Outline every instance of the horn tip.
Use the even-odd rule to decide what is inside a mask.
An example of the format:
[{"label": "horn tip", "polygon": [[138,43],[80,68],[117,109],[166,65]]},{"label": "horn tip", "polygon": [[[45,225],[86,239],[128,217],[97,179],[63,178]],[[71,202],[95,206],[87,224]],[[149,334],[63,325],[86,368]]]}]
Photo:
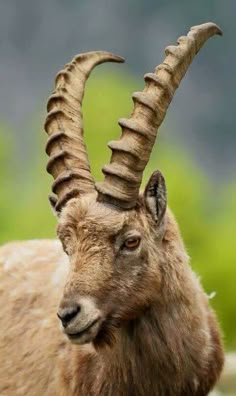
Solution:
[{"label": "horn tip", "polygon": [[112,53],[110,53],[110,57],[111,56],[113,61],[119,63],[123,63],[125,62],[125,58],[114,54]]},{"label": "horn tip", "polygon": [[219,26],[213,22],[208,22],[200,25],[194,26],[190,29],[192,31],[202,29],[210,31],[214,34],[222,36],[223,34],[223,32]]},{"label": "horn tip", "polygon": [[217,25],[216,24],[217,31],[216,35],[217,33],[218,35],[223,36],[223,32],[219,26]]},{"label": "horn tip", "polygon": [[98,50],[99,51],[92,51],[78,54],[73,58],[72,62],[74,61],[76,62],[85,61],[89,59],[95,59],[97,62],[97,64],[110,61],[110,62],[123,63],[125,62],[125,59],[123,57],[116,55],[111,52]]},{"label": "horn tip", "polygon": [[209,22],[209,27],[210,27],[215,30],[215,34],[222,36],[223,34],[223,32],[220,27],[216,24],[212,22]]}]

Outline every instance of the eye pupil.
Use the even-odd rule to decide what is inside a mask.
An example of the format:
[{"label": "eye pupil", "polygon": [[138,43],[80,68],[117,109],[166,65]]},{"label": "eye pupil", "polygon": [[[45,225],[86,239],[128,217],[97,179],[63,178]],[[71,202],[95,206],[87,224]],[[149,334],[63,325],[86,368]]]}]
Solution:
[{"label": "eye pupil", "polygon": [[125,242],[124,244],[126,248],[130,249],[134,249],[139,246],[140,240],[139,238],[128,238]]}]

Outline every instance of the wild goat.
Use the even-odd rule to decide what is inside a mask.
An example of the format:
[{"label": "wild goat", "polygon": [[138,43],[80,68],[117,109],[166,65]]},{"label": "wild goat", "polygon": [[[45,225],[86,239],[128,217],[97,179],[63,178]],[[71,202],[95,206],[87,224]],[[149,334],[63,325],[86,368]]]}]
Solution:
[{"label": "wild goat", "polygon": [[[176,222],[167,205],[165,179],[159,171],[153,173],[143,194],[139,192],[143,172],[155,141],[157,130],[163,120],[174,93],[194,57],[208,38],[222,32],[214,23],[207,23],[191,29],[187,36],[178,38],[178,46],[167,46],[165,61],[151,74],[146,74],[144,92],[133,93],[134,109],[130,118],[118,121],[123,131],[120,140],[108,143],[112,151],[111,163],[103,168],[106,181],[95,184],[91,174],[83,137],[81,105],[86,80],[94,66],[107,61],[122,62],[123,58],[101,51],[78,55],[56,76],[56,88],[48,103],[48,114],[45,125],[49,138],[45,149],[50,157],[47,169],[55,179],[51,189],[58,196],[50,199],[59,219],[57,231],[64,253],[59,242],[46,240],[12,243],[1,248],[0,258],[2,262],[1,289],[1,367],[0,396],[44,396],[48,395],[81,396],[162,396],[207,395],[219,377],[224,361],[221,338],[215,316],[197,278],[188,265],[188,258]],[[63,333],[58,326],[58,317],[61,321]]]}]

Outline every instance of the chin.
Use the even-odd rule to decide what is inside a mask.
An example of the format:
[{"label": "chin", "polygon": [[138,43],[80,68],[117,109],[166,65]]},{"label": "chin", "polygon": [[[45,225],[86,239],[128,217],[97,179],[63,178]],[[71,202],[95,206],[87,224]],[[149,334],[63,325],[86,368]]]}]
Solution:
[{"label": "chin", "polygon": [[89,334],[84,334],[84,335],[77,337],[66,336],[68,337],[68,338],[72,344],[81,345],[89,344],[89,343],[93,342],[93,341],[95,337]]}]

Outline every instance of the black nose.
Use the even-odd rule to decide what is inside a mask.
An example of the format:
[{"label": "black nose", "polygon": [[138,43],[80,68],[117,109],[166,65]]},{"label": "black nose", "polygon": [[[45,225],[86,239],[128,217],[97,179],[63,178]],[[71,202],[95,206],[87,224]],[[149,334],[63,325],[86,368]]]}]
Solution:
[{"label": "black nose", "polygon": [[81,306],[77,305],[76,306],[59,309],[58,313],[57,314],[58,318],[60,319],[64,328],[66,328],[71,320],[75,318],[79,312],[80,311],[80,307]]}]

